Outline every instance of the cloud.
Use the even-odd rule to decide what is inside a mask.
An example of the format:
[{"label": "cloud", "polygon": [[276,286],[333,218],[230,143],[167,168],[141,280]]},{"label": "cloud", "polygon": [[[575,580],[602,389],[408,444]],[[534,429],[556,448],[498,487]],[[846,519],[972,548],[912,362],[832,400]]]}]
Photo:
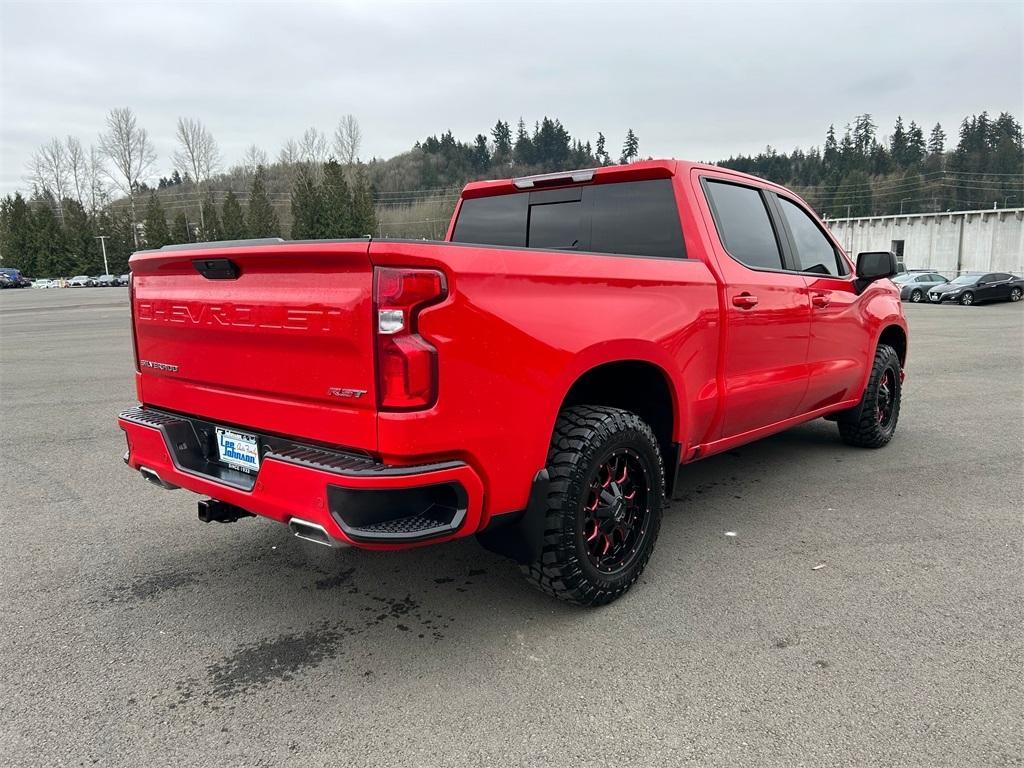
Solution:
[{"label": "cloud", "polygon": [[616,151],[628,127],[637,131],[643,155],[715,159],[772,145],[783,149],[820,143],[830,122],[841,126],[861,112],[873,113],[884,134],[899,113],[926,126],[942,121],[951,137],[963,115],[984,110],[1022,112],[1022,27],[1024,12],[1017,3],[977,4],[652,4],[631,3],[379,4],[276,3],[231,4],[52,4],[36,2],[0,4],[0,194],[26,188],[23,169],[34,149],[53,136],[73,135],[93,143],[109,108],[130,105],[155,140],[160,157],[155,175],[170,172],[175,118],[181,115],[200,118],[213,130],[230,163],[239,161],[246,145],[257,143],[274,157],[283,142],[313,124],[329,134],[342,114],[355,113],[364,128],[364,155],[389,156],[409,148],[417,139],[449,129],[467,140],[502,119],[559,117],[575,136],[592,137],[602,130]]}]

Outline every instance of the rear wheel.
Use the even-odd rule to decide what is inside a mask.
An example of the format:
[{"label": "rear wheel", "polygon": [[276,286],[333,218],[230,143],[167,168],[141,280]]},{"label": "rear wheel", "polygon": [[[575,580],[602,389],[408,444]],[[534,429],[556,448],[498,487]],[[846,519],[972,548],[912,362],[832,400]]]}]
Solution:
[{"label": "rear wheel", "polygon": [[912,303],[919,303],[922,301],[923,295],[922,291],[916,288],[912,293],[910,298]]},{"label": "rear wheel", "polygon": [[1024,295],[1024,288],[1016,287],[1011,290],[1010,295],[1010,301],[1017,302],[1021,300]]},{"label": "rear wheel", "polygon": [[974,302],[974,294],[970,292],[966,292],[961,295],[959,302],[960,304],[966,306],[972,305]]},{"label": "rear wheel", "polygon": [[542,549],[538,559],[521,567],[528,580],[541,590],[568,602],[588,606],[608,604],[625,593],[641,575],[653,550],[659,532],[664,503],[665,479],[659,446],[650,427],[635,414],[611,407],[575,406],[563,410],[559,416],[549,451],[547,467],[550,481]]},{"label": "rear wheel", "polygon": [[877,349],[867,387],[858,406],[840,415],[837,422],[842,439],[850,445],[869,448],[879,448],[887,444],[894,435],[900,411],[902,378],[900,361],[896,352],[891,346],[880,344]]}]

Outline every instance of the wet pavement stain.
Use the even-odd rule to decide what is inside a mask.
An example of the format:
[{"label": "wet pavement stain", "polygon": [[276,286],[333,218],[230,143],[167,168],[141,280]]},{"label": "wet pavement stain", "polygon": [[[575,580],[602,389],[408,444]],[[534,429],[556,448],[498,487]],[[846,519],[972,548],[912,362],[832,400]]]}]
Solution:
[{"label": "wet pavement stain", "polygon": [[340,571],[336,574],[317,580],[315,584],[317,590],[326,590],[335,588],[350,582],[356,569],[352,567]]},{"label": "wet pavement stain", "polygon": [[183,571],[179,572],[168,572],[151,574],[132,583],[120,586],[107,594],[106,599],[99,602],[116,603],[121,603],[145,601],[155,599],[169,592],[201,584],[204,574],[192,571]]},{"label": "wet pavement stain", "polygon": [[254,687],[264,687],[272,681],[291,681],[295,674],[306,668],[314,667],[326,660],[337,657],[342,648],[341,642],[345,634],[343,628],[331,626],[325,622],[312,629],[299,633],[284,634],[272,639],[240,646],[223,659],[209,666],[207,672],[210,693],[217,698],[228,698],[247,691]]}]

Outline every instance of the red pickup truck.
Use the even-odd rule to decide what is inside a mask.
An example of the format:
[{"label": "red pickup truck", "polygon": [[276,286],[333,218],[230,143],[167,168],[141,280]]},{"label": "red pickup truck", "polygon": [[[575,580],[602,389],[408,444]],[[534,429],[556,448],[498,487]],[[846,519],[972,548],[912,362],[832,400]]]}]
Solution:
[{"label": "red pickup truck", "polygon": [[531,582],[556,597],[588,606],[611,602],[634,584],[651,555],[679,466],[819,417],[835,420],[845,442],[875,449],[891,440],[898,418],[908,336],[889,252],[860,253],[856,267],[803,201],[782,187],[719,167],[667,160],[466,185],[444,242],[386,240],[226,242],[161,248],[132,256],[131,300],[138,406],[119,415],[128,443],[125,462],[157,485],[200,493],[199,518],[226,523],[255,513],[287,524],[301,539],[387,551],[475,535],[485,547],[517,559]]}]

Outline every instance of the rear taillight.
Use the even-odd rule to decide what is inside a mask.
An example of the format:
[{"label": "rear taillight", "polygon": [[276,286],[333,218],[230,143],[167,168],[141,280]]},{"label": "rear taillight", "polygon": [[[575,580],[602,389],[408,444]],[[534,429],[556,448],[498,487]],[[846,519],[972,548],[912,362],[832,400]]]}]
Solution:
[{"label": "rear taillight", "polygon": [[136,372],[140,372],[136,326],[135,323],[135,299],[134,278],[134,274],[129,274],[129,292],[130,314],[131,331],[133,348],[133,354]]},{"label": "rear taillight", "polygon": [[378,402],[382,409],[403,410],[429,407],[437,399],[437,350],[418,334],[417,322],[419,313],[422,309],[443,299],[448,294],[444,275],[436,270],[377,267],[374,276],[374,300],[377,318],[376,324],[378,389]]}]

